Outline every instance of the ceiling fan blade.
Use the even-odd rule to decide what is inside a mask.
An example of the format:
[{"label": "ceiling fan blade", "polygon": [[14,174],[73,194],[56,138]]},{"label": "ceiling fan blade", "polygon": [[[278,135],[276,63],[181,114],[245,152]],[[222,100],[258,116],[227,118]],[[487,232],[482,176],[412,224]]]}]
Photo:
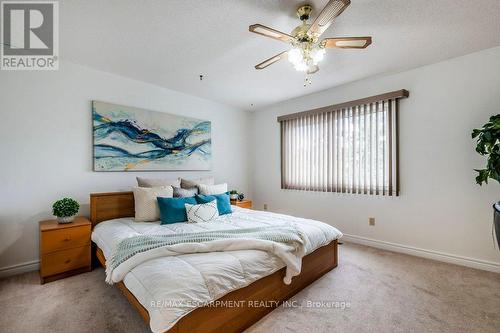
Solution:
[{"label": "ceiling fan blade", "polygon": [[255,69],[259,69],[257,70],[263,69],[280,60],[284,58],[286,58],[287,54],[288,51],[284,51],[260,63],[255,66]]},{"label": "ceiling fan blade", "polygon": [[349,0],[330,0],[314,21],[308,31],[309,34],[319,36],[326,31],[336,17],[338,16],[350,5],[351,1]]},{"label": "ceiling fan blade", "polygon": [[258,34],[271,38],[285,42],[291,42],[295,39],[290,35],[260,24],[249,25],[249,31]]},{"label": "ceiling fan blade", "polygon": [[333,48],[354,49],[363,49],[369,46],[372,42],[372,37],[342,37],[340,38],[326,38],[322,40],[321,45],[326,48]]}]

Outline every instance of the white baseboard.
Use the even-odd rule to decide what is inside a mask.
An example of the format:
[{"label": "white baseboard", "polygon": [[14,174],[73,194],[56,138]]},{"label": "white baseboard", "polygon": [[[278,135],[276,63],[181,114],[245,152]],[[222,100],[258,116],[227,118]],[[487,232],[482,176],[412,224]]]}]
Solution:
[{"label": "white baseboard", "polygon": [[387,242],[354,235],[344,234],[340,241],[351,242],[395,252],[403,253],[411,255],[454,264],[493,272],[500,273],[500,263],[491,262],[467,257],[459,256],[441,252],[413,247],[400,244]]},{"label": "white baseboard", "polygon": [[33,261],[27,262],[10,266],[0,268],[0,278],[16,275],[32,271],[35,271],[39,269],[39,260],[35,260]]}]

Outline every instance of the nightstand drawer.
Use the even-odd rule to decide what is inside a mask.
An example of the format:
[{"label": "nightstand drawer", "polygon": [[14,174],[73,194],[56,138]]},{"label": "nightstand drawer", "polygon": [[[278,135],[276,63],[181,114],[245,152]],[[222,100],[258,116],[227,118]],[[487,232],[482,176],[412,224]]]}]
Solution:
[{"label": "nightstand drawer", "polygon": [[42,255],[41,270],[41,276],[44,277],[76,269],[87,266],[90,266],[91,254],[90,245],[86,245],[86,246],[65,250],[60,251],[48,254]]},{"label": "nightstand drawer", "polygon": [[251,209],[252,207],[252,201],[250,200],[244,199],[246,200],[238,201],[231,201],[231,205],[234,205],[242,208],[246,208]]},{"label": "nightstand drawer", "polygon": [[80,226],[61,229],[46,231],[41,232],[41,248],[42,254],[45,254],[65,249],[73,248],[82,246],[90,244],[90,225],[83,225],[85,226]]}]

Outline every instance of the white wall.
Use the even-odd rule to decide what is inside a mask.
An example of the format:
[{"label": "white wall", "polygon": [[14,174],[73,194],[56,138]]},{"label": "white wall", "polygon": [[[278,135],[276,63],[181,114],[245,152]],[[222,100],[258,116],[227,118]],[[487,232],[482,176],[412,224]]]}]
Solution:
[{"label": "white wall", "polygon": [[[199,175],[213,174],[218,182],[228,182],[230,187],[238,189],[246,193],[249,191],[247,138],[249,113],[213,102],[118,76],[63,62],[59,71],[47,72],[0,72],[0,276],[3,268],[38,260],[38,220],[51,217],[51,203],[64,196],[75,197],[82,205],[81,214],[88,215],[89,192],[128,190],[135,184],[135,177],[140,176],[173,178],[178,176],[195,177]],[[91,100],[97,100],[205,119],[212,121],[212,139],[213,167],[211,172],[130,172],[97,173],[92,171],[92,139]],[[202,84],[193,75],[193,84]],[[28,267],[36,268],[36,262]]]},{"label": "white wall", "polygon": [[[474,144],[470,137],[471,129],[482,125],[490,115],[500,112],[500,47],[394,75],[368,79],[289,101],[255,112],[249,117],[247,113],[220,104],[118,76],[63,62],[58,72],[0,72],[0,276],[6,267],[35,263],[26,267],[34,268],[38,259],[38,220],[51,217],[51,203],[63,196],[72,196],[82,203],[81,213],[88,215],[88,196],[90,192],[126,190],[133,186],[135,176],[169,177],[213,174],[218,182],[224,181],[250,195],[259,209],[267,202],[270,210],[318,219],[339,227],[346,234],[500,264],[500,253],[493,248],[491,237],[492,203],[500,198],[500,186],[495,183],[480,187],[475,184],[473,168],[481,168],[485,161],[474,152]],[[337,103],[401,88],[410,89],[410,97],[401,103],[401,170],[402,194],[398,199],[321,193],[285,191],[280,189],[279,144],[279,129],[276,116]],[[91,100],[98,100],[212,120],[213,170],[209,172],[96,173],[92,171],[92,145]],[[369,227],[367,222],[369,216],[377,217],[376,227]]]},{"label": "white wall", "polygon": [[[392,243],[404,246],[393,248],[450,261],[457,256],[470,258],[474,260],[457,260],[461,263],[500,271],[500,253],[492,247],[492,204],[500,199],[500,186],[497,182],[481,186],[475,185],[473,168],[482,168],[485,162],[474,150],[475,146],[470,136],[471,130],[484,124],[491,115],[500,113],[500,47],[396,74],[367,79],[288,101],[257,111],[253,114],[253,143],[255,160],[253,165],[254,199],[257,208],[262,209],[265,202],[271,210],[321,220],[338,227],[344,233],[355,236],[349,239],[390,248]],[[361,98],[403,88],[410,90],[410,97],[400,103],[400,161],[401,197],[395,198],[292,191],[280,189],[279,126],[276,120],[277,116]],[[368,217],[376,217],[376,227],[368,226]],[[441,258],[436,252],[450,255]]]}]

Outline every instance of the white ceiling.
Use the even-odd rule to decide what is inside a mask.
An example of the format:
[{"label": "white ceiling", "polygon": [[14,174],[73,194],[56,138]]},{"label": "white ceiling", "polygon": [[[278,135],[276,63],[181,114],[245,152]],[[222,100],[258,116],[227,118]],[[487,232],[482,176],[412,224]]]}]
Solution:
[{"label": "white ceiling", "polygon": [[[303,87],[304,74],[295,71],[287,61],[281,61],[259,72],[252,66],[288,48],[287,44],[248,32],[249,24],[260,23],[288,33],[301,22],[295,16],[295,8],[305,1],[283,0],[135,0],[65,0],[60,2],[60,51],[62,59],[224,103],[244,109],[258,108],[280,101],[308,94],[369,76],[408,69],[500,45],[500,0],[353,0],[347,9],[323,35],[330,37],[371,35],[374,43],[365,50],[328,50],[319,72],[312,76],[312,86]],[[316,11],[324,6],[328,0],[311,0]],[[198,77],[200,73],[206,76],[201,83]]]}]

